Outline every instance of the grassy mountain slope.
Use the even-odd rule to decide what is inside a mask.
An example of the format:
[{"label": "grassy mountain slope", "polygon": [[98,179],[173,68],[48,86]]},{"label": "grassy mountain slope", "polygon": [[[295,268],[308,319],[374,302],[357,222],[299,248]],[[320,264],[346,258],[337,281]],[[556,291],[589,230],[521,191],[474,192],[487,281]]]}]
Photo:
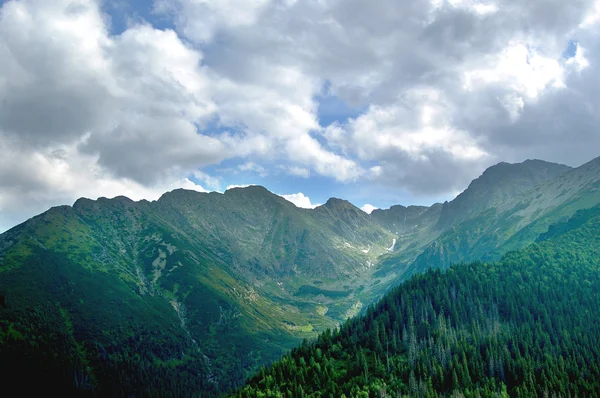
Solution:
[{"label": "grassy mountain slope", "polygon": [[600,157],[579,167],[560,174],[556,178],[548,180],[517,196],[512,196],[496,202],[467,219],[446,229],[435,241],[420,254],[413,264],[409,273],[420,272],[432,266],[444,267],[456,262],[465,261],[498,259],[507,251],[519,249],[531,243],[553,223],[563,221],[571,216],[578,210],[592,207],[600,202]]},{"label": "grassy mountain slope", "polygon": [[456,225],[465,220],[474,216],[483,211],[495,207],[513,199],[529,191],[542,183],[552,180],[571,169],[567,166],[538,160],[528,160],[521,163],[513,164],[502,162],[485,170],[483,174],[472,182],[467,189],[450,202],[444,204],[438,223],[438,228],[444,228]]},{"label": "grassy mountain slope", "polygon": [[[487,169],[482,175],[471,183],[467,189],[451,201],[425,208],[411,206],[407,208],[395,206],[382,212],[373,212],[372,216],[385,227],[399,229],[397,246],[395,252],[381,258],[377,275],[385,275],[391,286],[433,266],[447,266],[455,262],[482,258],[497,259],[507,250],[498,249],[518,231],[541,215],[541,211],[531,212],[532,216],[515,223],[516,218],[510,218],[511,214],[518,211],[522,199],[538,188],[555,180],[572,169],[568,166],[537,160],[528,160],[517,164],[500,163]],[[525,245],[534,241],[537,235],[524,236],[518,241]],[[574,210],[569,210],[566,215],[571,215]],[[559,218],[551,218],[550,223],[555,221]],[[588,207],[598,202],[591,201]]]},{"label": "grassy mountain slope", "polygon": [[425,207],[397,206],[368,215],[345,200],[333,198],[314,210],[302,209],[259,186],[227,190],[224,194],[177,190],[165,194],[157,201],[134,202],[124,197],[77,200],[73,206],[56,207],[0,235],[0,359],[15,361],[10,374],[31,368],[40,374],[48,374],[48,383],[60,391],[107,395],[135,394],[184,396],[200,391],[209,396],[238,385],[259,366],[272,361],[299,342],[356,315],[393,286],[417,272],[463,260],[498,258],[509,249],[518,249],[546,235],[549,226],[600,202],[600,160],[573,169],[536,160],[514,165],[501,164],[487,171],[453,202]]},{"label": "grassy mountain slope", "polygon": [[362,316],[348,321],[338,330],[325,332],[315,342],[303,344],[269,368],[263,368],[235,397],[283,396],[297,397],[440,396],[598,396],[600,392],[600,329],[595,321],[600,315],[600,207],[577,213],[571,220],[554,225],[539,242],[519,251],[508,253],[497,263],[476,263],[457,265],[444,272],[433,270],[413,278],[392,291]]},{"label": "grassy mountain slope", "polygon": [[[38,365],[63,369],[51,385],[70,385],[74,374],[81,375],[74,388],[103,395],[115,392],[154,394],[223,391],[243,381],[257,366],[275,359],[301,339],[333,325],[358,311],[365,273],[369,272],[368,262],[378,256],[392,240],[392,235],[348,203],[332,201],[314,212],[299,208],[259,186],[208,194],[179,190],[164,195],[157,202],[134,202],[124,197],[79,200],[72,206],[56,207],[0,236],[0,289],[8,306],[2,316],[2,338],[10,339],[2,356],[21,351],[32,354]],[[112,372],[123,372],[122,378],[110,378]],[[31,362],[23,357],[21,371]],[[38,353],[36,341],[45,348]]]}]

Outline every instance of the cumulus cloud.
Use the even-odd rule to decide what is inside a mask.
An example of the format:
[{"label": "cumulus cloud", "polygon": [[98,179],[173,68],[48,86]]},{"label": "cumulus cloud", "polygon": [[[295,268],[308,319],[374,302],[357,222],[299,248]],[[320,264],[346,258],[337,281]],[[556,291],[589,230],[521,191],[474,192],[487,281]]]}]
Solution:
[{"label": "cumulus cloud", "polygon": [[[567,157],[559,146],[546,146],[547,134],[529,125],[527,113],[536,108],[545,108],[547,97],[568,98],[573,73],[591,65],[591,58],[583,56],[583,50],[569,60],[563,55],[570,41],[578,38],[581,49],[590,47],[597,40],[583,35],[594,27],[597,10],[594,1],[580,0],[567,3],[551,0],[532,2],[505,0],[494,2],[464,1],[404,1],[382,0],[372,4],[361,1],[283,2],[273,0],[256,3],[250,15],[252,23],[222,24],[220,29],[212,29],[213,41],[221,43],[207,54],[204,62],[229,83],[262,92],[265,99],[238,113],[238,119],[251,120],[260,114],[274,114],[272,103],[282,104],[274,125],[255,124],[253,130],[296,131],[283,147],[292,160],[320,174],[344,181],[372,179],[385,184],[392,183],[416,192],[436,194],[453,191],[464,186],[484,168],[500,160],[518,161],[544,154],[548,159],[576,164],[592,156],[586,143],[580,143],[573,155]],[[197,34],[208,21],[223,16],[225,6],[233,13],[248,6],[247,2],[225,2],[214,8],[193,9],[191,0],[171,0],[172,9],[179,9],[178,30],[192,41],[205,45],[205,35]],[[329,95],[336,96],[351,106],[366,107],[366,112],[338,125],[314,127],[314,99],[322,94],[325,86]],[[561,137],[571,137],[571,113],[560,112]],[[525,140],[538,144],[519,147],[519,142],[497,146],[500,142],[521,136],[526,128]],[[297,92],[291,93],[285,88],[292,79]],[[266,155],[278,146],[262,146]],[[292,113],[293,104],[299,105],[303,113]],[[295,129],[290,124],[291,114],[296,114]],[[232,90],[229,94],[231,103],[237,101]]]},{"label": "cumulus cloud", "polygon": [[380,163],[372,169],[370,177],[385,183],[405,187],[417,192],[432,193],[451,190],[458,185],[465,186],[471,174],[463,172],[486,161],[489,155],[467,131],[457,129],[451,125],[452,114],[451,105],[443,100],[440,93],[434,90],[414,90],[406,93],[406,99],[400,103],[386,106],[372,106],[361,116],[349,120],[342,125],[334,124],[324,129],[324,135],[331,145],[364,161]]},{"label": "cumulus cloud", "polygon": [[[230,28],[237,28],[251,25],[255,23],[258,15],[263,7],[269,3],[269,0],[225,0],[213,1],[207,0],[174,2],[170,0],[155,0],[155,12],[171,14],[183,28],[187,36],[193,36],[197,41],[206,42],[210,41],[219,30]],[[194,18],[199,15],[205,16],[198,20]]]},{"label": "cumulus cloud", "polygon": [[226,187],[226,191],[232,189],[241,188],[245,188],[253,185],[251,184],[231,184]]},{"label": "cumulus cloud", "polygon": [[364,204],[361,208],[365,213],[370,214],[374,211],[373,210],[377,209],[379,208],[370,204]]},{"label": "cumulus cloud", "polygon": [[[220,177],[206,174],[205,166],[237,161],[228,169],[269,178],[269,166],[297,178],[323,177],[332,182],[383,185],[430,197],[456,192],[494,162],[540,158],[577,165],[599,154],[599,87],[600,41],[597,31],[600,11],[595,0],[558,1],[398,0],[343,0],[304,1],[282,0],[154,0],[154,14],[173,23],[174,30],[156,28],[151,21],[138,21],[116,36],[110,32],[110,16],[100,0],[13,0],[0,2],[0,217],[0,230],[52,204],[67,203],[79,196],[122,194],[154,197],[157,191],[175,185],[220,190]],[[356,112],[331,123],[321,119],[319,101],[330,97]]]},{"label": "cumulus cloud", "polygon": [[296,206],[301,208],[314,209],[321,204],[313,204],[308,196],[306,196],[301,192],[297,192],[299,193],[283,195],[279,195]]},{"label": "cumulus cloud", "polygon": [[189,172],[203,165],[220,161],[228,155],[227,146],[216,138],[200,133],[197,127],[213,115],[215,107],[206,90],[209,80],[200,66],[201,54],[188,46],[172,31],[159,31],[148,25],[137,25],[115,38],[108,33],[106,19],[97,2],[91,0],[57,1],[28,0],[3,2],[0,12],[0,97],[1,180],[4,227],[31,215],[31,210],[40,211],[53,204],[69,202],[79,196],[109,196],[113,193],[153,199],[158,192],[175,185],[196,188],[186,177]]}]

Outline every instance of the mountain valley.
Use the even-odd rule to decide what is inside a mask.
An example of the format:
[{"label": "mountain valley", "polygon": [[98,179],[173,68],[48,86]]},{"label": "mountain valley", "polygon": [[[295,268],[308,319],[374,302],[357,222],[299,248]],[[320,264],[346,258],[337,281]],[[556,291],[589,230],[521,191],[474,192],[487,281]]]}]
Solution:
[{"label": "mountain valley", "polygon": [[0,235],[0,351],[5,375],[17,375],[21,372],[43,375],[48,382],[22,387],[24,393],[33,393],[51,384],[54,389],[95,396],[212,396],[238,388],[262,366],[278,359],[291,348],[362,313],[385,294],[414,275],[462,262],[499,260],[508,252],[525,249],[532,243],[550,238],[565,222],[600,203],[600,157],[577,168],[535,160],[492,166],[453,201],[429,206],[395,206],[367,214],[345,200],[333,198],[315,209],[302,209],[258,185],[207,194],[179,189],[164,194],[158,201],[133,201],[124,197],[77,200],[72,206],[55,207]]}]

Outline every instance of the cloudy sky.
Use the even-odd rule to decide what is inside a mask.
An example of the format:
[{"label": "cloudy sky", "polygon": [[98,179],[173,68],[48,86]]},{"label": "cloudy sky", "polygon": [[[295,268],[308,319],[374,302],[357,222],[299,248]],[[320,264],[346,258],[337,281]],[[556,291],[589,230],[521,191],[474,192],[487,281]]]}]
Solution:
[{"label": "cloudy sky", "polygon": [[324,202],[329,196],[345,197],[356,205],[427,204],[452,198],[487,167],[500,161],[518,162],[533,157],[577,166],[600,155],[600,36],[600,1],[579,0],[125,0],[0,0],[0,232],[56,204],[71,204],[76,198],[125,195],[135,199],[157,199],[162,192],[179,187],[223,191],[231,185],[261,184],[305,207]]}]

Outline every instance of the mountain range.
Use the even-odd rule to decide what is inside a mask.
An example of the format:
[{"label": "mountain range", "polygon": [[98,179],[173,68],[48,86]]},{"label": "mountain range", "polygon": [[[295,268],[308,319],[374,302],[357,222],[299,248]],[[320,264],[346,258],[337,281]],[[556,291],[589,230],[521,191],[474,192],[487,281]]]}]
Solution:
[{"label": "mountain range", "polygon": [[310,342],[304,342],[271,366],[263,368],[232,396],[238,398],[273,397],[546,397],[576,396],[595,397],[600,396],[600,328],[595,320],[600,316],[600,205],[578,212],[567,221],[556,223],[534,243],[522,249],[506,253],[500,261],[456,264],[445,271],[431,269],[394,288],[362,314],[331,330],[327,330]]},{"label": "mountain range", "polygon": [[124,197],[77,200],[72,206],[55,207],[0,235],[0,351],[5,375],[36,374],[48,378],[46,383],[20,386],[25,394],[49,384],[57,390],[93,395],[210,396],[237,388],[260,367],[275,360],[304,339],[311,338],[359,314],[394,287],[431,268],[445,269],[457,262],[500,260],[505,254],[549,237],[582,209],[591,209],[600,203],[600,157],[577,168],[536,160],[515,164],[501,163],[488,169],[451,202],[429,206],[395,206],[367,214],[347,201],[335,198],[314,209],[302,209],[259,186],[229,189],[224,193],[177,190],[164,194],[158,201],[133,201]]}]

